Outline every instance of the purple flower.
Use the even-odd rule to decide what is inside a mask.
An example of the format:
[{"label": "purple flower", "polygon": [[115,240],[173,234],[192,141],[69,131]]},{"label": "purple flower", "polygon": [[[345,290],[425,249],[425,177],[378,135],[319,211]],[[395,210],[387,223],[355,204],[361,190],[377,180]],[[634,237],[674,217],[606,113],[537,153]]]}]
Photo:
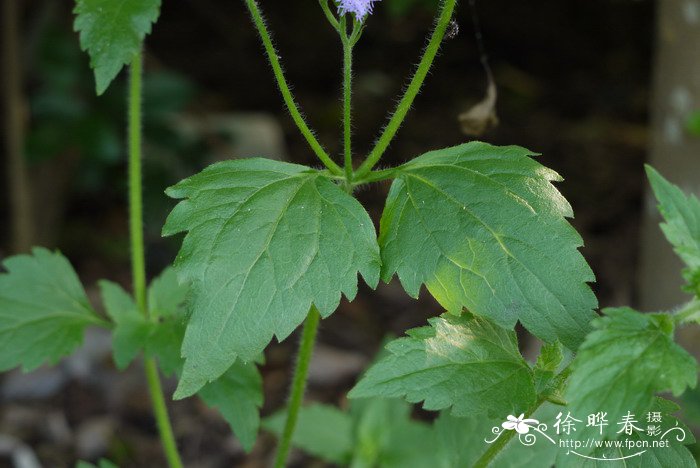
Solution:
[{"label": "purple flower", "polygon": [[347,13],[353,13],[358,21],[362,21],[368,14],[372,13],[373,3],[381,0],[338,0],[338,11],[341,16]]}]

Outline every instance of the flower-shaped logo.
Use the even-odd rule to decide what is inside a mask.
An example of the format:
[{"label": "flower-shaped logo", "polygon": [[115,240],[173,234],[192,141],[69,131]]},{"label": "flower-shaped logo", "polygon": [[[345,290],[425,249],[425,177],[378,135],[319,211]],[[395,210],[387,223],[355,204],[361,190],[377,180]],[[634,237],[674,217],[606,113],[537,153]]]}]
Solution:
[{"label": "flower-shaped logo", "polygon": [[539,423],[539,421],[535,419],[524,419],[524,414],[520,414],[517,418],[515,416],[509,415],[507,417],[507,421],[502,423],[502,427],[507,430],[515,430],[520,434],[527,434],[533,425],[536,427]]}]

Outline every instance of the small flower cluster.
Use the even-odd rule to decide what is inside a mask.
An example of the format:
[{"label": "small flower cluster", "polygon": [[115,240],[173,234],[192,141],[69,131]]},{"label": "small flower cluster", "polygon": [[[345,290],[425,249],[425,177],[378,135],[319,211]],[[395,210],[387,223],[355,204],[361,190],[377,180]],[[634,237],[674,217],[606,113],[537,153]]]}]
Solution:
[{"label": "small flower cluster", "polygon": [[358,21],[362,21],[368,14],[372,13],[373,3],[381,0],[338,0],[338,11],[341,16],[347,13],[353,13]]}]

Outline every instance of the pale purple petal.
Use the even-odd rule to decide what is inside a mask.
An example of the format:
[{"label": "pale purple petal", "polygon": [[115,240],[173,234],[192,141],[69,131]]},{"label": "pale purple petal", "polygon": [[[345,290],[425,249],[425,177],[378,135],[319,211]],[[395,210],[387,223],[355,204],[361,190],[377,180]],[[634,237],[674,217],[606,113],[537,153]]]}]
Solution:
[{"label": "pale purple petal", "polygon": [[347,13],[353,13],[358,20],[362,21],[368,14],[372,13],[374,3],[381,0],[338,0],[338,9],[339,15],[343,15]]}]

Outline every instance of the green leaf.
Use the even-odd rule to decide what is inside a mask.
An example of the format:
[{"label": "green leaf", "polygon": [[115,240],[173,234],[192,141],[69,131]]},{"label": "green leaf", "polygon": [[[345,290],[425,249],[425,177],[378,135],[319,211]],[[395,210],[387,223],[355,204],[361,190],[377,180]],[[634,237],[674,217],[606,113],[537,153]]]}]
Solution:
[{"label": "green leaf", "polygon": [[107,281],[100,281],[99,284],[106,310],[115,325],[113,332],[113,352],[116,365],[120,369],[126,368],[142,349],[150,357],[155,357],[158,361],[161,371],[168,376],[181,371],[182,363],[180,348],[184,334],[184,320],[185,312],[183,306],[188,289],[186,285],[182,285],[178,282],[176,274],[172,268],[167,268],[149,285],[148,296],[149,317],[145,317],[139,310],[132,297],[118,285]]},{"label": "green leaf", "polygon": [[255,360],[275,334],[279,340],[285,339],[305,318],[313,302],[324,318],[330,315],[338,305],[342,293],[351,300],[356,294],[358,271],[373,288],[378,280],[380,262],[374,227],[367,213],[358,202],[322,174],[303,166],[256,158],[218,163],[168,189],[167,194],[174,198],[184,198],[170,214],[163,231],[166,236],[188,230],[176,263],[181,278],[192,284],[192,309],[182,349],[186,362],[175,398],[182,398],[195,392],[206,383],[217,378],[238,358],[248,361]]},{"label": "green leaf", "polygon": [[692,290],[695,294],[700,294],[700,200],[694,195],[686,196],[680,188],[672,184],[662,177],[655,169],[647,165],[646,171],[656,197],[659,203],[658,207],[665,221],[660,226],[667,239],[673,246],[675,251],[688,267],[684,272],[684,276],[689,283]]},{"label": "green leaf", "polygon": [[572,365],[573,369],[566,393],[572,414],[587,415],[602,411],[607,412],[609,421],[618,421],[629,412],[638,415],[650,409],[657,392],[670,391],[678,397],[687,387],[695,387],[698,369],[696,360],[673,341],[673,324],[670,316],[663,314],[641,314],[629,308],[610,308],[603,311],[605,316],[594,321],[595,330],[586,339]]},{"label": "green leaf", "polygon": [[431,427],[425,423],[411,419],[412,406],[399,399],[374,398],[372,399],[352,401],[350,410],[353,417],[354,431],[354,451],[351,464],[352,468],[423,468],[429,465],[433,457],[432,448],[434,444]]},{"label": "green leaf", "polygon": [[447,314],[429,320],[430,326],[409,330],[408,336],[392,341],[387,347],[390,354],[372,367],[349,394],[350,399],[376,396],[389,397],[404,397],[411,403],[423,401],[426,410],[439,410],[449,407],[453,408],[452,413],[457,416],[486,413],[495,416],[524,411],[534,403],[536,397],[531,369],[519,353],[515,332],[504,330],[485,319],[466,313],[461,318]]},{"label": "green leaf", "polygon": [[560,176],[529,158],[530,151],[517,147],[495,147],[479,141],[427,153],[400,167],[390,191],[382,218],[379,240],[383,260],[382,279],[387,282],[396,272],[409,295],[417,296],[422,283],[450,313],[457,314],[465,307],[471,312],[491,319],[504,328],[513,328],[518,318],[527,329],[544,341],[558,340],[571,349],[576,349],[587,333],[597,302],[587,283],[594,280],[592,272],[577,249],[583,244],[581,238],[564,218],[573,216],[570,206],[552,184]]},{"label": "green leaf", "polygon": [[[300,410],[296,428],[292,440],[292,444],[310,454],[331,462],[339,464],[347,464],[350,460],[353,450],[353,421],[350,415],[332,406],[319,404],[312,404]],[[263,428],[279,437],[282,433],[287,415],[286,411],[281,411],[263,420]]]},{"label": "green leaf", "polygon": [[84,329],[90,325],[99,325],[104,323],[94,312],[75,272],[69,262],[58,252],[53,253],[43,248],[34,248],[31,255],[19,255],[5,259],[3,265],[8,272],[0,275],[0,372],[21,365],[24,371],[29,371],[45,363],[54,364],[62,357],[69,354],[82,343]]},{"label": "green leaf", "polygon": [[147,320],[139,311],[132,297],[118,285],[109,281],[103,280],[98,283],[100,288],[104,306],[108,315],[114,323],[112,339],[112,347],[114,360],[118,369],[122,370],[126,368],[140,352],[147,342],[153,330],[153,324]]},{"label": "green leaf", "polygon": [[183,362],[181,355],[181,347],[185,331],[186,310],[184,306],[189,292],[189,286],[185,283],[180,283],[174,268],[168,267],[149,284],[148,297],[149,316],[158,325],[153,327],[146,344],[145,349],[147,355],[157,358],[160,367],[164,374],[169,375],[181,373]]},{"label": "green leaf", "polygon": [[[696,442],[689,428],[672,415],[680,409],[677,404],[661,398],[656,398],[650,410],[662,414],[662,423],[653,423],[661,428],[661,435],[651,436],[646,433],[647,425],[640,419],[643,431],[635,431],[630,435],[621,436],[624,440],[611,441],[605,438],[604,446],[596,448],[580,448],[573,451],[564,450],[559,452],[556,462],[557,468],[591,468],[595,467],[626,468],[694,468],[698,466],[687,446]],[[637,445],[629,449],[624,446],[616,446],[616,443],[623,443],[627,440]],[[654,441],[668,441],[668,446],[654,446]],[[572,439],[585,440],[582,436],[576,437],[572,432]],[[600,437],[595,437],[595,441],[600,441]],[[645,442],[648,447],[642,447]],[[665,437],[660,436],[665,433]]]},{"label": "green leaf", "polygon": [[76,463],[76,468],[118,468],[118,465],[114,464],[114,463],[107,459],[103,458],[99,460],[97,465],[92,464],[92,463],[80,460]]},{"label": "green leaf", "polygon": [[533,370],[536,393],[556,400],[563,403],[563,401],[558,394],[558,385],[560,382],[556,378],[557,372],[564,357],[561,345],[558,341],[551,343],[545,343],[542,347]]},{"label": "green leaf", "polygon": [[[115,362],[120,369],[126,367],[142,349],[147,356],[156,358],[160,369],[166,375],[180,375],[183,365],[180,349],[185,332],[185,311],[183,307],[188,291],[187,285],[179,283],[174,269],[168,268],[150,283],[148,294],[149,317],[144,317],[139,311],[131,296],[118,285],[105,281],[100,282],[104,302],[108,313],[114,322],[113,343]],[[219,378],[200,389],[198,396],[209,406],[219,410],[247,451],[251,449],[255,441],[260,424],[259,410],[263,402],[262,379],[255,364],[237,361]]]},{"label": "green leaf", "polygon": [[231,427],[246,451],[250,451],[256,439],[260,423],[259,410],[263,403],[262,384],[262,379],[255,364],[237,361],[220,377],[215,381],[206,385],[198,392],[198,396],[209,406],[218,409]]},{"label": "green leaf", "polygon": [[91,60],[90,65],[94,70],[97,94],[101,95],[125,65],[130,63],[140,51],[145,36],[151,32],[152,24],[158,19],[161,0],[76,0],[74,30],[80,32],[80,47],[89,54]]}]

